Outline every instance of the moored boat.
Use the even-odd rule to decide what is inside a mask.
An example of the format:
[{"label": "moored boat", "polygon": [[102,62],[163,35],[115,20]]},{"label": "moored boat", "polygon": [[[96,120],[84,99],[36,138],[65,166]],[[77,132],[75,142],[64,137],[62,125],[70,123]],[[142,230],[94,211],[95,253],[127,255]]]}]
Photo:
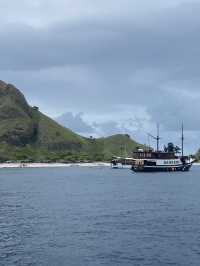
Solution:
[{"label": "moored boat", "polygon": [[111,162],[111,167],[115,169],[120,169],[118,168],[122,169],[121,168],[131,169],[132,166],[134,162],[134,159],[129,157],[113,157],[113,158]]},{"label": "moored boat", "polygon": [[193,159],[187,156],[178,156],[174,153],[173,152],[155,151],[157,152],[152,151],[148,151],[140,152],[142,151],[138,152],[134,152],[134,159],[132,167],[132,170],[136,172],[148,172],[165,171],[169,172],[170,170],[171,172],[178,171],[189,171],[194,161]]},{"label": "moored boat", "polygon": [[[158,150],[154,151],[151,149],[142,151],[141,149],[133,153],[133,158],[134,158],[133,162],[132,167],[131,169],[136,172],[159,172],[163,171],[167,172],[182,171],[189,171],[195,161],[194,159],[193,159],[189,156],[184,156],[184,142],[183,125],[182,128],[182,135],[181,139],[182,141],[182,146],[180,150],[180,148],[178,147],[173,145],[173,143],[168,143],[168,146],[164,148],[163,152],[159,150],[159,139],[160,141],[159,132],[159,127],[157,137],[150,135],[152,137],[157,140],[157,149]],[[181,150],[181,156],[180,154],[179,156],[180,151]]]}]

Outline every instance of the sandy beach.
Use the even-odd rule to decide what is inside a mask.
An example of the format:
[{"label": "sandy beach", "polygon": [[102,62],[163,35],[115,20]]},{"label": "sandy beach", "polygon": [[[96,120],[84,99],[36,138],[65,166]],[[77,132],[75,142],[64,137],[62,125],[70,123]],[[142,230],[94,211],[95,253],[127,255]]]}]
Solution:
[{"label": "sandy beach", "polygon": [[[102,162],[94,162],[92,163],[0,163],[0,169],[5,168],[48,168],[65,167],[90,167],[88,168],[97,167],[110,167],[111,165],[110,163]],[[200,166],[200,163],[195,163],[192,165],[196,166]]]},{"label": "sandy beach", "polygon": [[62,163],[0,163],[0,168],[47,168],[64,167],[110,167],[110,163],[99,162],[95,162],[93,163],[70,163],[66,164]]},{"label": "sandy beach", "polygon": [[193,166],[200,166],[200,165],[199,161],[198,163],[193,163]]}]

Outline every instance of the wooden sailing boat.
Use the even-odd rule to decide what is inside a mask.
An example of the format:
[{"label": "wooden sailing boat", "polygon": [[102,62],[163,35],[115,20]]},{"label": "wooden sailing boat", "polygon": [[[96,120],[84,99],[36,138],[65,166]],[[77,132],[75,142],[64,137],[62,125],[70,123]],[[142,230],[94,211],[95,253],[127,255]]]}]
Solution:
[{"label": "wooden sailing boat", "polygon": [[177,154],[176,150],[174,149],[165,149],[164,151],[160,151],[159,148],[160,135],[159,134],[159,124],[157,127],[157,136],[155,137],[149,134],[152,138],[156,140],[157,144],[157,150],[155,151],[151,149],[143,151],[144,150],[138,150],[137,152],[133,152],[133,158],[134,158],[132,166],[132,170],[136,172],[146,172],[167,171],[189,171],[191,167],[194,162],[194,160],[188,156],[184,156],[184,132],[183,125],[182,123],[181,145],[181,156]]}]

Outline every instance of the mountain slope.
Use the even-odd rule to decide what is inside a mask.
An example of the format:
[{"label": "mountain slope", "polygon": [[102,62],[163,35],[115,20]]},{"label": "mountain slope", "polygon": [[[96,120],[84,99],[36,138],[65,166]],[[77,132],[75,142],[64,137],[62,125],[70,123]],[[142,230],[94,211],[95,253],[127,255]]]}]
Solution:
[{"label": "mountain slope", "polygon": [[138,143],[131,139],[129,135],[125,134],[126,135],[121,134],[117,134],[106,138],[101,138],[97,141],[103,146],[104,157],[109,158],[113,156],[120,156],[124,157],[131,156],[132,151],[135,150],[138,146],[142,146],[138,144]]},{"label": "mountain slope", "polygon": [[51,149],[80,149],[82,144],[86,141],[81,137],[70,130],[63,127],[58,124],[54,121],[43,114],[35,107],[30,107],[27,102],[22,93],[16,88],[12,85],[0,81],[0,141],[9,144],[17,146],[24,146],[27,144],[31,144],[33,145]]},{"label": "mountain slope", "polygon": [[139,145],[127,135],[117,135],[106,138],[94,139],[88,139],[83,137],[60,125],[50,118],[40,112],[38,108],[29,106],[23,94],[15,87],[0,80],[0,161],[9,160],[62,160],[66,161],[70,160],[74,161],[79,160],[108,160],[115,155],[122,155],[123,149],[127,151],[129,155],[134,148]]},{"label": "mountain slope", "polygon": [[32,109],[30,108],[21,92],[11,85],[0,81],[0,142],[5,142],[12,145],[21,146],[25,145],[30,142],[34,139],[35,130],[35,126],[36,126],[34,122]]},{"label": "mountain slope", "polygon": [[38,117],[38,128],[36,146],[42,147],[46,148],[50,150],[77,150],[77,151],[81,150],[86,143],[85,139],[77,134],[66,128],[60,125],[50,118],[43,114],[39,112]]}]

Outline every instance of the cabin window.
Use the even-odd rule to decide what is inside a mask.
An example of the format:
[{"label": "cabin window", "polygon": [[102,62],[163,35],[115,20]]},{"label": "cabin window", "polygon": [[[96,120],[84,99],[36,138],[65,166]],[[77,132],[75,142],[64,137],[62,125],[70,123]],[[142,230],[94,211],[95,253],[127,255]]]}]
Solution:
[{"label": "cabin window", "polygon": [[156,162],[149,161],[145,161],[145,165],[148,166],[156,166]]}]

